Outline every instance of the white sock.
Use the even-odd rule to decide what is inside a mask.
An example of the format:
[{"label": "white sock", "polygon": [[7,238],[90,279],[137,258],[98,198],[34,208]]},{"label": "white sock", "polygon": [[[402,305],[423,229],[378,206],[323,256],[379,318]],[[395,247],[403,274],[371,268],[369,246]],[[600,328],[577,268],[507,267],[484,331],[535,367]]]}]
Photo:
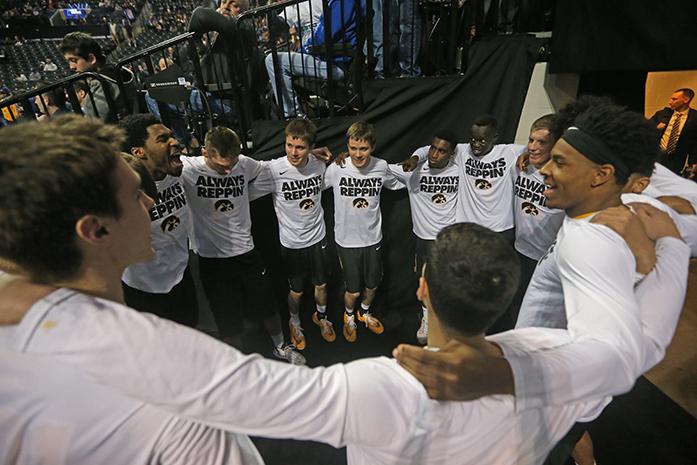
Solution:
[{"label": "white sock", "polygon": [[347,307],[345,307],[345,310],[349,317],[352,316],[353,316],[354,310]]},{"label": "white sock", "polygon": [[320,313],[326,313],[326,305],[322,305],[316,304],[317,311]]},{"label": "white sock", "polygon": [[290,313],[290,320],[292,324],[296,326],[300,326],[301,323],[300,322],[299,314]]},{"label": "white sock", "polygon": [[361,305],[360,305],[363,312],[364,313],[369,313],[370,309],[370,305],[366,305],[365,303],[361,303]]},{"label": "white sock", "polygon": [[427,308],[426,308],[422,306],[422,316],[423,318],[427,323],[428,319],[428,313]]},{"label": "white sock", "polygon": [[282,332],[279,333],[274,335],[272,333],[271,338],[273,343],[275,347],[281,349],[284,345],[284,337]]}]

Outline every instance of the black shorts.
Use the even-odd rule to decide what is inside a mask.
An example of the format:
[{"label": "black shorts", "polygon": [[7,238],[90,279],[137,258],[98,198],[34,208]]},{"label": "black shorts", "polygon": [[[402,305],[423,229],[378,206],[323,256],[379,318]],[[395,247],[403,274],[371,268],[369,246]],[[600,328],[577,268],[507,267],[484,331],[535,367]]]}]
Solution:
[{"label": "black shorts", "polygon": [[415,252],[414,267],[414,271],[418,279],[422,276],[423,266],[426,262],[427,257],[431,247],[435,240],[425,240],[420,238],[416,235],[415,244]]},{"label": "black shorts", "polygon": [[242,314],[258,318],[267,318],[277,312],[273,296],[273,289],[269,280],[267,271],[261,256],[257,250],[253,250],[238,256],[226,258],[213,258],[199,257],[199,272],[202,283],[221,336],[225,337],[240,333],[243,329],[242,322]]},{"label": "black shorts", "polygon": [[346,287],[346,292],[356,293],[365,288],[372,289],[377,288],[381,281],[383,273],[382,254],[382,243],[371,246],[354,248],[344,248],[337,245],[338,253]]},{"label": "black shorts", "polygon": [[289,287],[292,291],[302,293],[308,274],[314,286],[323,285],[327,283],[330,266],[330,258],[327,239],[326,237],[317,243],[311,246],[300,249],[292,249],[281,246],[282,257],[288,278]]},{"label": "black shorts", "polygon": [[130,307],[142,312],[148,312],[190,327],[195,327],[198,321],[198,305],[193,278],[187,266],[180,282],[175,285],[168,293],[150,293],[129,286],[122,282],[125,303]]}]

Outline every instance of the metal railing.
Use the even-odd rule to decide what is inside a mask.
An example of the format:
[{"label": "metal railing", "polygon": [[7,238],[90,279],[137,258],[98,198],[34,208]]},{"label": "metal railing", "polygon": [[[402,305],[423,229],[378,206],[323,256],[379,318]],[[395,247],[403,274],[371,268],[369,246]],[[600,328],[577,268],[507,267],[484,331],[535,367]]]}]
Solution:
[{"label": "metal railing", "polygon": [[[110,121],[115,121],[118,117],[117,111],[118,107],[111,90],[115,83],[103,75],[92,72],[85,72],[64,78],[56,82],[18,95],[0,102],[3,124],[14,124],[23,120],[32,120],[43,117],[50,118],[57,114],[69,112],[80,114],[89,114]],[[99,104],[100,97],[95,96],[95,88],[90,84],[94,79],[98,82],[103,90],[107,111],[99,111],[103,106]],[[63,94],[63,100],[56,102],[51,93]],[[53,106],[58,108],[58,113],[53,113]],[[63,103],[56,107],[55,103]]]}]

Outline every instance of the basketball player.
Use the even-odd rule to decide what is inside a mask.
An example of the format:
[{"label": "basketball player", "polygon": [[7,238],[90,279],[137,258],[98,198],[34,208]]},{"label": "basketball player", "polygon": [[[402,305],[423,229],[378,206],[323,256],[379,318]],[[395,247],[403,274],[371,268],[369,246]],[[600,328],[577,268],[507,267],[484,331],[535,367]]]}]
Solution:
[{"label": "basketball player", "polygon": [[202,156],[185,158],[182,179],[193,217],[192,238],[192,248],[199,258],[201,279],[223,341],[239,347],[242,342],[242,308],[249,308],[256,317],[261,317],[273,344],[272,355],[295,364],[305,364],[305,359],[293,346],[285,343],[280,317],[272,297],[271,287],[261,255],[255,248],[251,232],[251,221],[249,203],[249,186],[263,170],[263,163],[240,154],[241,146],[240,139],[233,130],[219,126],[209,130],[205,137],[205,148]]},{"label": "basketball player", "polygon": [[[366,122],[361,121],[351,124],[347,131],[347,145],[349,158],[342,164],[332,164],[327,168],[325,184],[333,189],[335,220],[335,238],[346,287],[344,297],[343,335],[348,342],[355,342],[357,337],[356,326],[356,318],[375,334],[381,334],[384,330],[383,324],[370,310],[383,275],[382,252],[382,217],[380,207],[380,198],[383,187],[394,190],[405,187],[392,173],[384,160],[373,157],[376,139],[373,126]],[[358,298],[362,298],[357,316],[354,312]]]},{"label": "basketball player", "polygon": [[190,211],[181,179],[182,168],[181,147],[170,130],[151,114],[134,114],[121,119],[119,125],[127,134],[122,147],[123,151],[132,155],[146,168],[155,182],[157,191],[154,197],[155,203],[150,211],[151,223],[151,242],[156,254],[150,261],[129,266],[123,273],[124,295],[128,305],[141,311],[149,312],[194,328],[198,319],[198,305],[192,276],[188,267],[189,252],[188,233],[191,227]]},{"label": "basketball player", "polygon": [[326,313],[327,299],[327,284],[330,262],[324,215],[321,201],[326,165],[315,157],[309,155],[314,146],[317,130],[314,124],[306,119],[294,119],[288,123],[285,129],[285,146],[286,156],[269,161],[254,183],[252,199],[271,193],[279,225],[279,234],[283,259],[288,276],[289,289],[288,302],[290,314],[289,322],[291,341],[297,349],[304,350],[306,343],[299,315],[301,301],[307,279],[313,283],[316,309],[312,320],[319,323],[322,336],[328,343],[335,340],[334,328]]}]

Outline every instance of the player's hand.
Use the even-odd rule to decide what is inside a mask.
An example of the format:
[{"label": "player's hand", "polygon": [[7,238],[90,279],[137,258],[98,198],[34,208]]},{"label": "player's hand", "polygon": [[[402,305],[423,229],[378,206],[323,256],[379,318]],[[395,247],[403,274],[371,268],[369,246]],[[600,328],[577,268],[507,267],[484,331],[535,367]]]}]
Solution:
[{"label": "player's hand", "polygon": [[394,349],[393,354],[400,364],[423,384],[432,399],[463,401],[476,399],[485,395],[498,394],[513,394],[514,390],[512,373],[507,361],[501,357],[494,357],[486,355],[473,347],[455,341],[451,341],[437,352],[427,350],[421,347],[403,344]]},{"label": "player's hand", "polygon": [[686,170],[689,172],[688,179],[695,179],[697,176],[697,163],[687,165]]},{"label": "player's hand", "polygon": [[519,157],[518,156],[516,163],[516,167],[521,171],[526,171],[529,164],[529,154],[526,149]]},{"label": "player's hand", "polygon": [[415,170],[418,164],[419,159],[415,154],[408,159],[402,162],[398,163],[398,164],[402,166],[404,172],[410,172]]},{"label": "player's hand", "polygon": [[656,262],[655,246],[653,241],[649,238],[642,222],[637,215],[633,213],[630,209],[623,205],[621,206],[608,208],[595,215],[591,220],[592,223],[605,225],[619,234],[626,242],[636,259],[637,269],[639,273],[646,274],[650,272]]},{"label": "player's hand", "polygon": [[321,161],[327,164],[331,163],[333,155],[329,148],[325,146],[319,147],[311,150],[312,155]]},{"label": "player's hand", "polygon": [[334,161],[337,165],[342,167],[345,165],[345,161],[348,156],[348,152],[344,151],[339,153],[336,157]]},{"label": "player's hand", "polygon": [[648,237],[652,240],[657,240],[663,237],[675,237],[682,240],[681,235],[670,215],[651,205],[644,203],[630,203],[637,216],[642,223]]},{"label": "player's hand", "polygon": [[687,215],[696,213],[691,203],[685,199],[677,196],[661,196],[656,199],[670,207],[677,212],[681,214],[687,214]]}]

